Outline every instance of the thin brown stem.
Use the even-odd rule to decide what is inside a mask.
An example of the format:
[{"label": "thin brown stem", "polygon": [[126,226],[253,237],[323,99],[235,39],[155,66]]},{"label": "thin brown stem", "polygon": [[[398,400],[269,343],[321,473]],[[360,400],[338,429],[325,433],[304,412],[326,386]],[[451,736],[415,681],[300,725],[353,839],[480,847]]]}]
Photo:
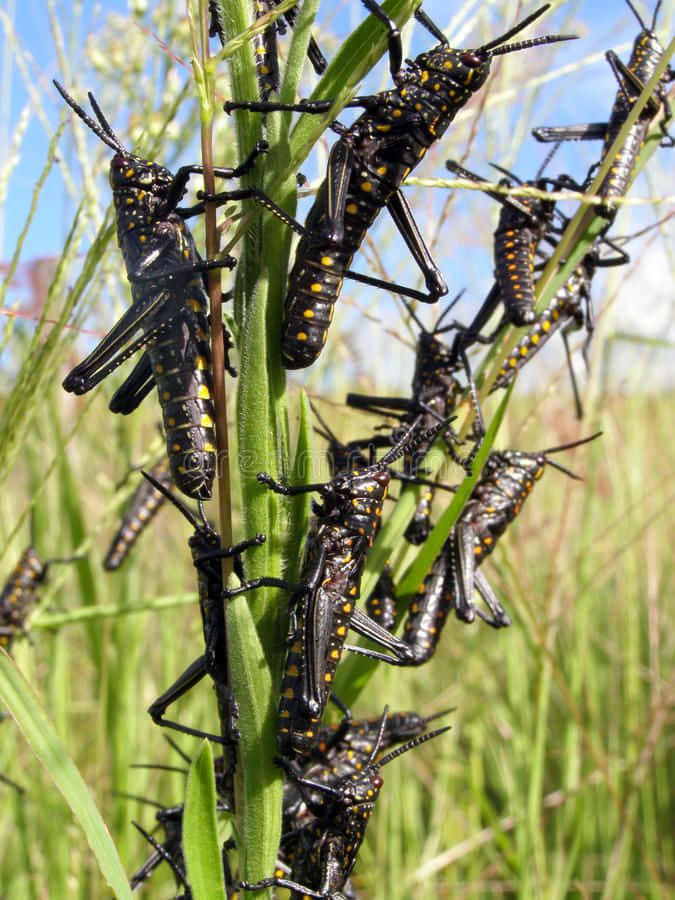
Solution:
[{"label": "thin brown stem", "polygon": [[[225,377],[225,349],[222,316],[222,289],[220,269],[210,269],[207,274],[207,279],[210,307],[212,379],[215,420],[217,461],[216,471],[221,547],[233,544],[231,512],[231,491]],[[207,194],[215,194],[215,182],[213,172],[213,112],[215,100],[214,84],[210,72],[210,63],[207,2],[199,0],[199,53],[203,89],[206,93],[206,103],[202,97],[201,122],[201,147],[204,172],[204,187]],[[216,259],[219,252],[219,236],[216,219],[216,205],[206,202],[205,207],[205,239],[206,259]],[[230,735],[230,706],[217,689],[221,733],[225,739]],[[222,561],[223,585],[233,571],[233,558],[225,557]]]},{"label": "thin brown stem", "polygon": [[[224,546],[232,544],[231,493],[225,378],[225,356],[222,315],[222,289],[220,269],[211,269],[208,273],[208,289],[210,304],[212,369],[213,389],[216,420],[217,468],[217,481],[221,542]],[[201,147],[204,170],[204,186],[207,194],[215,194],[215,182],[213,172],[213,131],[212,118],[205,119],[202,115],[201,136]],[[200,4],[200,55],[202,70],[205,74],[204,87],[212,92],[210,98],[212,109],[215,102],[212,79],[208,77],[209,59],[208,13],[205,2]],[[217,226],[215,204],[207,202],[205,206],[205,242],[207,259],[216,259],[219,253],[219,236]],[[223,562],[223,573],[226,578],[232,571],[232,559],[226,558]]]}]

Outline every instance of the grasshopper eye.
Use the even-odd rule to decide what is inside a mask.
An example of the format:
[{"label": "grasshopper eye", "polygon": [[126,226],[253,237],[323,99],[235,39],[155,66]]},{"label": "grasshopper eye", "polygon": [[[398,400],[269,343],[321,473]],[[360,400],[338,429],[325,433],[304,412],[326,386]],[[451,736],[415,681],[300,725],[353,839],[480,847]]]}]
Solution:
[{"label": "grasshopper eye", "polygon": [[459,56],[460,62],[465,66],[472,69],[479,68],[485,61],[484,57],[474,51],[463,51]]}]

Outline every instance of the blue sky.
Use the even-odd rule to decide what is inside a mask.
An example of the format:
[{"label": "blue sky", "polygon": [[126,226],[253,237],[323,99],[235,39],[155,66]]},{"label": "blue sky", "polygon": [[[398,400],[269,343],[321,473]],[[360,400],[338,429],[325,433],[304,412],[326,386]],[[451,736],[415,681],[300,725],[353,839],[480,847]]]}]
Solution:
[{"label": "blue sky", "polygon": [[[625,4],[619,0],[612,3],[592,0],[584,3],[563,3],[560,8],[530,29],[525,36],[558,28],[568,10],[577,10],[572,16],[575,30],[584,37],[569,51],[569,59],[625,43],[635,34],[636,25]],[[31,0],[21,3],[9,0],[5,7],[8,15],[13,18],[20,45],[29,52],[35,65],[33,74],[42,94],[45,109],[54,126],[61,104],[50,83],[52,77],[61,76],[44,0]],[[21,160],[12,174],[4,213],[2,255],[5,260],[14,245],[29,204],[31,190],[44,163],[47,141],[45,130],[33,112],[21,149]],[[573,95],[564,96],[559,83],[551,86],[558,103],[559,121],[579,121],[602,118],[607,108],[607,95],[616,88],[606,63],[594,64],[581,92],[576,85]],[[51,179],[44,195],[48,199],[49,211],[44,215],[38,215],[26,242],[25,259],[58,253],[69,224],[71,211],[56,176]],[[109,13],[127,11],[126,0],[106,0],[102,4],[83,3],[81,19],[75,24],[70,14],[71,4],[62,2],[56,6],[73,71],[78,71],[81,64],[85,36],[94,36]],[[0,159],[7,160],[8,146],[28,97],[24,82],[6,40],[3,44],[3,69],[2,116],[0,120]],[[330,30],[340,33],[362,21],[364,11],[358,2],[330,6],[326,14],[321,9],[320,22],[329,21]],[[411,53],[417,53],[433,42],[418,25],[406,28],[405,39],[412,39]],[[443,28],[448,27],[447,2],[431,0],[424,7]],[[161,53],[157,45],[148,44],[148,53]],[[614,14],[610,25],[607,13],[610,6]],[[82,95],[91,84],[81,84]],[[522,154],[525,158],[534,151],[525,149]]]},{"label": "blue sky", "polygon": [[[579,41],[527,51],[505,59],[514,98],[497,106],[479,131],[466,164],[481,174],[490,174],[488,162],[494,160],[513,168],[520,176],[532,176],[546,152],[524,132],[514,133],[524,95],[521,81],[534,71],[547,72],[571,65],[572,71],[543,85],[527,112],[527,126],[606,120],[617,85],[603,55],[611,46],[625,59],[638,27],[624,0],[575,0],[561,3],[521,36],[525,38],[551,31],[572,30],[581,36]],[[114,74],[103,84],[88,62],[92,51],[106,48],[101,29],[112,14],[127,14],[125,0],[107,0],[100,4],[84,3],[77,23],[72,16],[72,3],[60,2],[56,6],[70,71],[62,74],[44,0],[8,1],[5,6],[21,45],[31,56],[31,77],[52,130],[64,106],[50,83],[53,77],[62,77],[83,102],[88,88],[114,95]],[[472,304],[491,284],[490,229],[475,222],[490,222],[494,206],[485,196],[472,194],[457,201],[456,214],[445,227],[437,249],[443,271],[452,270],[451,293],[469,283]],[[11,174],[2,216],[2,257],[6,262],[23,225],[36,179],[45,162],[48,136],[36,109],[29,108],[30,121],[20,147],[20,161]],[[57,169],[48,179],[25,245],[22,261],[58,255],[72,221],[73,206]],[[29,96],[8,40],[3,41],[3,85],[0,124],[0,160],[8,160],[9,145]],[[465,4],[453,2],[450,15],[447,0],[428,0],[423,8],[461,47],[476,45],[475,16],[485,16],[492,6],[479,0]],[[363,20],[364,8],[355,0],[322,3],[316,30],[328,56],[335,43],[329,35],[343,36]],[[582,179],[599,150],[598,144],[565,144],[556,158],[554,168]],[[146,67],[172,67],[175,78],[184,83],[186,74],[151,37],[145,37],[143,48]],[[407,54],[413,56],[435,43],[419,24],[409,24],[403,33]],[[495,36],[537,6],[530,3],[511,4],[512,11],[506,24],[493,9],[486,33]],[[445,178],[443,162],[449,150],[448,136],[415,174]],[[442,195],[431,198],[419,188],[409,187],[406,194],[433,214],[425,217],[425,228],[434,224],[433,211],[441,208]],[[379,90],[390,84],[385,60],[362,88],[364,92]],[[102,202],[109,202],[101,144],[92,137],[89,144],[93,160],[102,160],[100,184]],[[129,114],[120,95],[117,108],[106,108],[114,127],[123,130]],[[392,268],[409,266],[409,259],[393,240],[393,249],[382,251]],[[71,159],[73,134],[69,121],[59,146],[62,159]],[[672,26],[672,10],[662,10],[659,33],[664,37]],[[128,24],[129,46],[140,36],[144,18]],[[381,236],[384,225],[379,220],[372,234],[375,245],[389,246]],[[315,179],[323,164],[320,157],[314,169],[308,160],[306,174]],[[366,271],[371,261],[360,254],[355,268]],[[147,75],[138,75],[147,82],[150,96],[156,87]],[[180,162],[194,162],[194,152],[187,151]],[[636,185],[634,193],[646,195],[645,186]],[[358,302],[371,305],[367,295]],[[176,3],[177,16],[185,8]],[[653,222],[652,209],[644,214]],[[311,90],[311,75],[304,90]],[[157,6],[148,0],[149,12]],[[172,166],[176,160],[161,159]]]}]

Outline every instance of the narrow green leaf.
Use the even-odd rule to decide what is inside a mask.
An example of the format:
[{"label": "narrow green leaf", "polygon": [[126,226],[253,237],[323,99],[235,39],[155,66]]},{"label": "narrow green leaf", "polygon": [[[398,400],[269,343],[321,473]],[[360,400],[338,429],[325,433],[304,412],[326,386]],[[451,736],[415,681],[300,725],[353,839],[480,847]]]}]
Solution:
[{"label": "narrow green leaf", "polygon": [[474,486],[478,481],[484,465],[492,448],[507,407],[513,388],[511,385],[500,403],[490,424],[483,442],[474,462],[472,475],[464,479],[448,507],[441,516],[418,555],[408,569],[398,588],[401,595],[414,592],[421,581],[427,573],[446,540]]},{"label": "narrow green leaf", "polygon": [[[290,499],[288,506],[291,516],[288,532],[287,550],[288,568],[287,575],[291,582],[299,578],[302,553],[307,531],[307,526],[311,502],[311,494],[305,493]],[[311,412],[306,392],[302,390],[299,397],[299,428],[294,461],[291,476],[291,484],[302,484],[316,480],[312,443]]]},{"label": "narrow green leaf", "polygon": [[61,613],[39,613],[31,623],[31,630],[44,630],[57,629],[63,626],[103,619],[114,618],[152,611],[159,611],[184,607],[194,607],[198,600],[198,596],[194,591],[185,594],[167,595],[151,599],[133,606],[116,604],[102,605],[91,607],[80,607]]},{"label": "narrow green leaf", "polygon": [[277,697],[273,690],[270,669],[256,629],[248,599],[244,594],[231,599],[226,606],[229,657],[233,684],[240,711],[239,726],[241,734],[239,746],[239,770],[242,780],[243,797],[237,793],[237,808],[245,798],[247,812],[239,826],[240,865],[247,877],[259,878],[269,874],[273,867],[279,843],[281,827],[280,814],[282,795],[282,784],[278,768],[272,763],[276,751],[275,732]]},{"label": "narrow green leaf", "polygon": [[118,899],[125,900],[132,897],[125,872],[113,841],[85,783],[40,704],[39,699],[7,653],[0,648],[0,697],[11,713],[34,753],[40,760],[73,812],[75,818],[82,828],[96,859],[101,872]]},{"label": "narrow green leaf", "polygon": [[216,811],[216,794],[213,758],[210,743],[205,740],[190,767],[187,780],[183,821],[183,843],[188,879],[192,895],[197,900],[221,900],[225,897],[224,886],[224,874],[217,830]]},{"label": "narrow green leaf", "polygon": [[281,102],[293,102],[306,61],[306,55],[311,35],[311,28],[317,13],[319,5],[319,0],[305,0],[302,5],[296,22],[293,28],[286,67],[284,72],[280,94]]}]

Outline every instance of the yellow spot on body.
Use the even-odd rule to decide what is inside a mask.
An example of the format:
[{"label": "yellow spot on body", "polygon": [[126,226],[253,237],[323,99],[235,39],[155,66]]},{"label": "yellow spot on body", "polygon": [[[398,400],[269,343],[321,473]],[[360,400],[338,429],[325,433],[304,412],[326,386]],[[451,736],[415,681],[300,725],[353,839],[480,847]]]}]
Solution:
[{"label": "yellow spot on body", "polygon": [[207,385],[201,384],[198,390],[198,397],[201,399],[210,399],[211,395],[210,391]]},{"label": "yellow spot on body", "polygon": [[202,371],[208,369],[208,364],[206,358],[202,355],[198,355],[195,360],[195,369]]},{"label": "yellow spot on body", "polygon": [[209,428],[213,427],[213,419],[207,414],[202,414],[200,421],[200,425],[204,428]]},{"label": "yellow spot on body", "polygon": [[358,212],[358,208],[356,204],[354,203],[350,203],[346,205],[345,210],[348,214],[353,215],[354,215]]},{"label": "yellow spot on body", "polygon": [[302,332],[298,332],[295,336],[296,339],[303,342],[307,340],[308,337],[306,333]]},{"label": "yellow spot on body", "polygon": [[327,266],[329,267],[333,265],[334,265],[334,261],[332,257],[328,256],[323,256],[321,259],[321,263],[323,266]]},{"label": "yellow spot on body", "polygon": [[368,192],[372,191],[372,185],[373,184],[368,181],[366,181],[361,184],[361,188],[364,192]]},{"label": "yellow spot on body", "polygon": [[314,317],[314,311],[311,309],[307,308],[303,311],[302,316],[307,319],[310,319]]}]

